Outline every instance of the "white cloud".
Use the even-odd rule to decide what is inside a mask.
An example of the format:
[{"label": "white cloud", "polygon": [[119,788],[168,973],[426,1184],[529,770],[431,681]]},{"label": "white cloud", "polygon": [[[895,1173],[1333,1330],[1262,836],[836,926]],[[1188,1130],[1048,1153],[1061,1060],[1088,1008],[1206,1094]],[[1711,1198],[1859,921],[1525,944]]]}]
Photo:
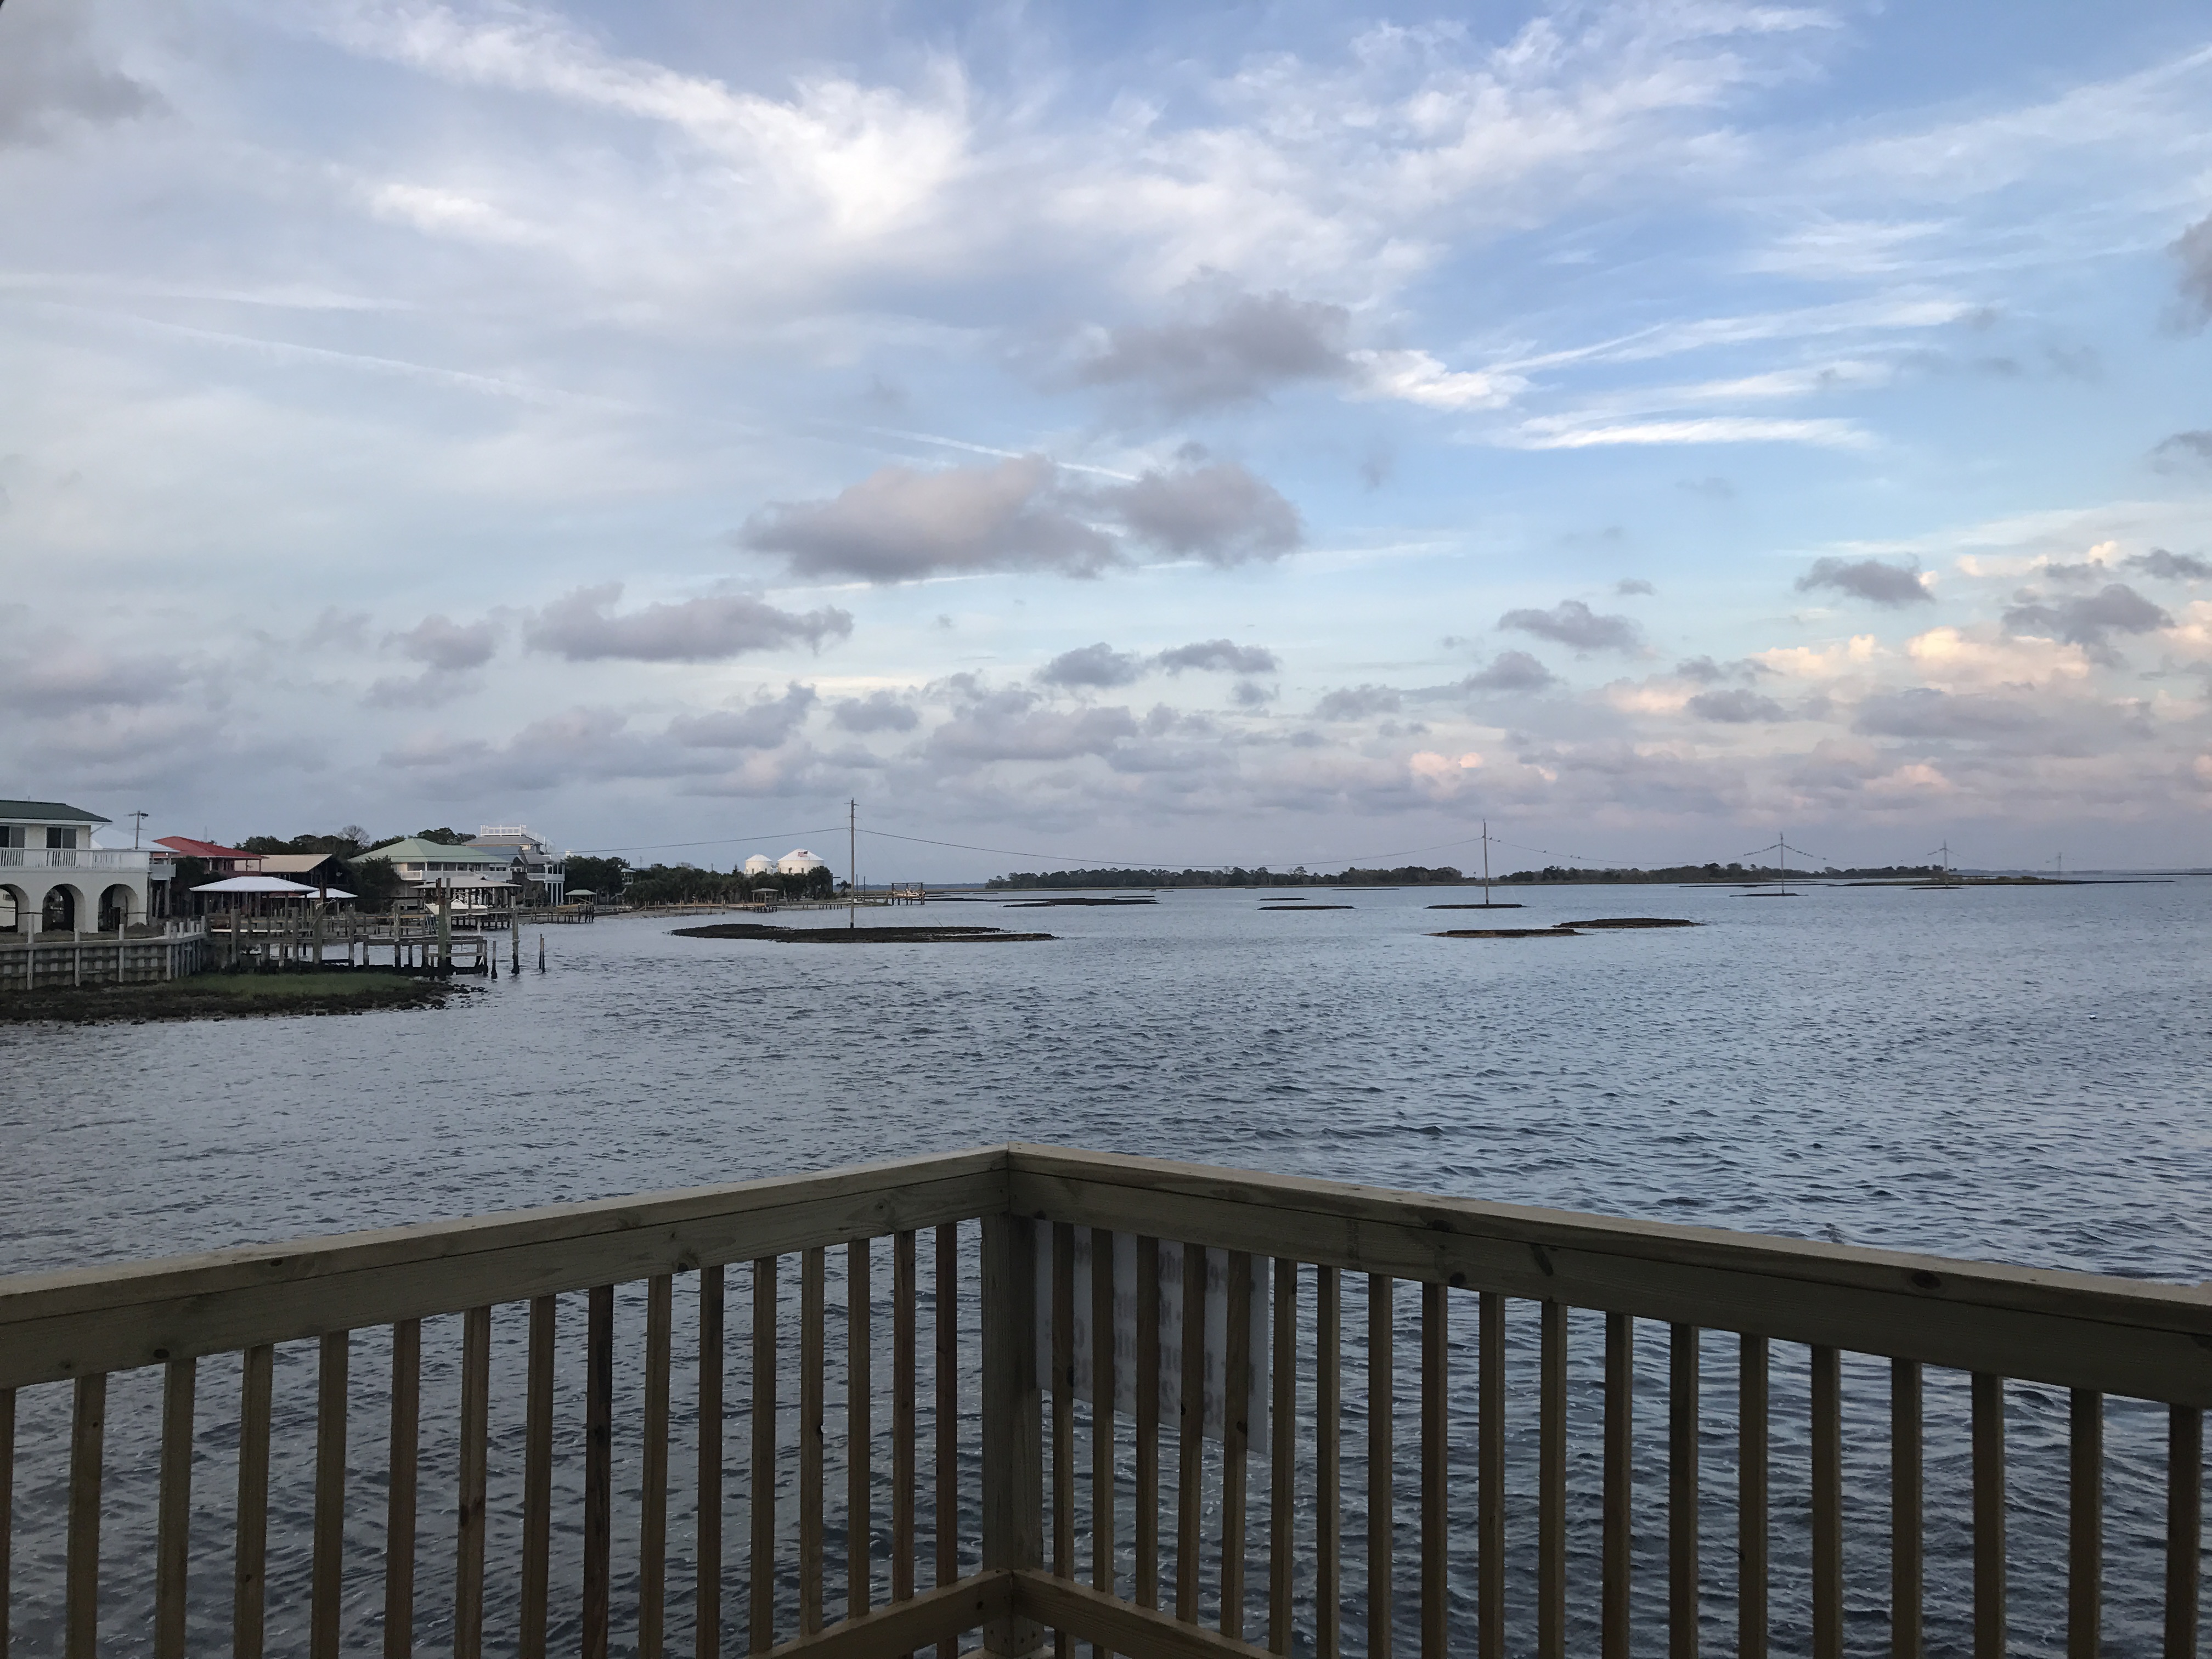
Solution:
[{"label": "white cloud", "polygon": [[1776,418],[1746,416],[1714,416],[1603,423],[1577,416],[1534,417],[1491,440],[1504,447],[1536,450],[1578,449],[1611,446],[1699,445],[1751,443],[1784,443],[1844,449],[1871,448],[1875,440],[1853,422],[1831,418]]}]

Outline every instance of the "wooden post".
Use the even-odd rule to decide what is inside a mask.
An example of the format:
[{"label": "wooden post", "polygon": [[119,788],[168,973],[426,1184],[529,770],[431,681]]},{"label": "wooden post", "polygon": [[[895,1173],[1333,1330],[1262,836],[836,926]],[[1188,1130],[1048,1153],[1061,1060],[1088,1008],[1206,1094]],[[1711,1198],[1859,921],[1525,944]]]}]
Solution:
[{"label": "wooden post", "polygon": [[102,1373],[76,1379],[66,1531],[64,1649],[69,1659],[97,1659],[98,1584],[106,1378]]},{"label": "wooden post", "polygon": [[[1034,1241],[1030,1221],[1006,1214],[988,1214],[982,1218],[982,1565],[985,1571],[1036,1570],[1042,1563],[1042,1407],[1037,1379]],[[1029,1619],[1010,1613],[984,1626],[984,1650],[1010,1659],[1023,1659],[1040,1648],[1044,1632]]]}]

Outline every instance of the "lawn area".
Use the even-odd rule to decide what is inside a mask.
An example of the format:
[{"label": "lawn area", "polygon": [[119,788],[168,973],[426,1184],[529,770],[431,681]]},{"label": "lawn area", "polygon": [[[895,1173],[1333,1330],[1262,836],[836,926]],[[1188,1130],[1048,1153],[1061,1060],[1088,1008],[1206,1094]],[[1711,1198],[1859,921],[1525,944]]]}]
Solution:
[{"label": "lawn area", "polygon": [[0,994],[0,1022],[59,1021],[63,1022],[137,1021],[278,1015],[360,1013],[380,1009],[437,1007],[465,991],[449,980],[382,971],[338,968],[311,972],[210,973],[161,983],[42,988],[33,992]]}]

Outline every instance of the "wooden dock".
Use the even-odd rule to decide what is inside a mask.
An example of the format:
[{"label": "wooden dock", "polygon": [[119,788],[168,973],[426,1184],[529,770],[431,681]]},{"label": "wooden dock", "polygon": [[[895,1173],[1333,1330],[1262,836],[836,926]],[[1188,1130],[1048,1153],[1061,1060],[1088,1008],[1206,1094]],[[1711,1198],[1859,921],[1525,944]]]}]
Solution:
[{"label": "wooden dock", "polygon": [[0,941],[0,993],[85,985],[161,982],[202,971],[213,959],[205,928],[198,921],[174,921],[131,927],[113,933],[46,933],[15,940]]}]

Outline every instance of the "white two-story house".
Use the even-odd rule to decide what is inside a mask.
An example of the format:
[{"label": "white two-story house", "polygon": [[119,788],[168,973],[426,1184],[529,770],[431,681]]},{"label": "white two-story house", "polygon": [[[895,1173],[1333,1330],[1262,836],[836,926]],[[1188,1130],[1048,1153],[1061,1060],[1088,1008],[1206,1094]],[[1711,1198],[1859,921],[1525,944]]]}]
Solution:
[{"label": "white two-story house", "polygon": [[59,802],[0,799],[0,935],[21,943],[36,933],[112,932],[148,921],[150,854],[143,850],[98,848],[93,843],[94,830],[110,822],[109,818]]},{"label": "white two-story house", "polygon": [[500,826],[483,826],[469,844],[477,850],[512,854],[514,871],[523,902],[559,907],[565,902],[565,866],[562,858],[553,851],[550,844],[521,825]]}]

